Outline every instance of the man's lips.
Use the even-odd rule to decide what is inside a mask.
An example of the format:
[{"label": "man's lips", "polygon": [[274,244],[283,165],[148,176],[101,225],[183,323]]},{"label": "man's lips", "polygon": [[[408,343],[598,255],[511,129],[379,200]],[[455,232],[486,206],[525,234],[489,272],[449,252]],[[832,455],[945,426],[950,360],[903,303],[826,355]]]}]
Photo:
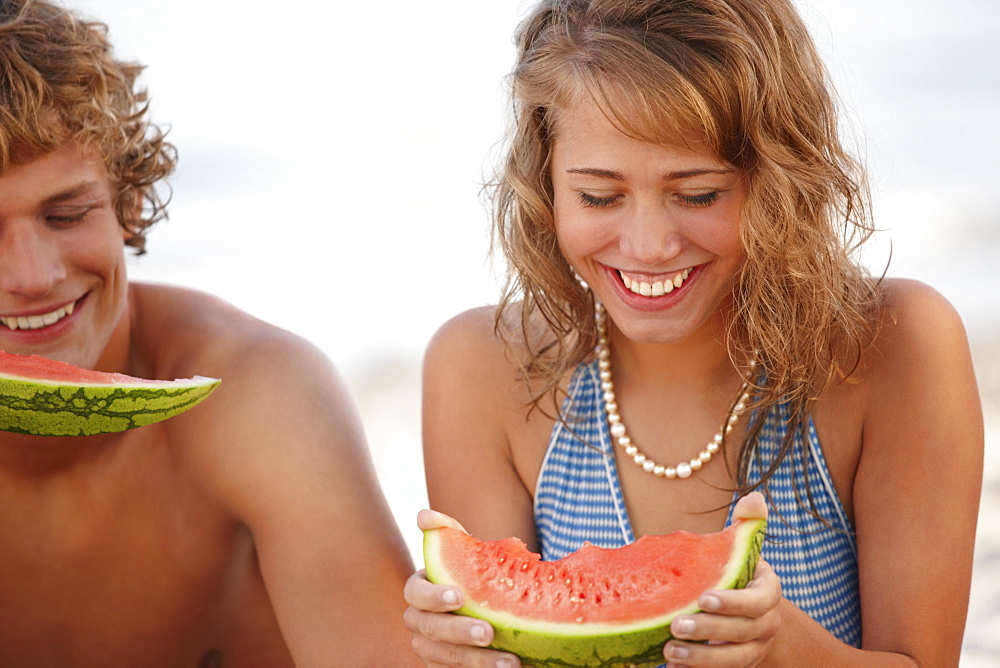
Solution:
[{"label": "man's lips", "polygon": [[58,322],[64,318],[72,314],[76,305],[75,301],[67,304],[52,311],[38,315],[18,316],[11,315],[7,316],[0,316],[0,324],[12,330],[35,330],[50,326]]}]

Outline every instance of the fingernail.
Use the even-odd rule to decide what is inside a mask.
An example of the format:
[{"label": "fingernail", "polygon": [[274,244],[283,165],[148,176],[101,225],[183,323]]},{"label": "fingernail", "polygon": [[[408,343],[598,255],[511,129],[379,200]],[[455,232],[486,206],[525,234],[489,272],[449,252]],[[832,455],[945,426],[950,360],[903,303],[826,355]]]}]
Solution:
[{"label": "fingernail", "polygon": [[720,609],[722,604],[720,599],[714,595],[705,595],[700,601],[701,609],[707,611],[714,611]]},{"label": "fingernail", "polygon": [[689,654],[688,648],[681,645],[670,645],[668,655],[670,659],[677,659],[682,660],[688,658]]},{"label": "fingernail", "polygon": [[674,621],[671,626],[672,630],[677,633],[686,635],[692,633],[695,629],[696,624],[691,618],[682,618]]},{"label": "fingernail", "polygon": [[496,664],[495,664],[497,668],[514,668],[514,664],[513,660],[508,657],[504,657],[497,660]]},{"label": "fingernail", "polygon": [[442,599],[445,604],[450,605],[455,605],[459,603],[460,599],[459,592],[454,589],[446,589],[442,594]]},{"label": "fingernail", "polygon": [[480,624],[472,626],[470,633],[473,641],[477,643],[481,643],[485,641],[486,637],[486,630],[484,626]]}]

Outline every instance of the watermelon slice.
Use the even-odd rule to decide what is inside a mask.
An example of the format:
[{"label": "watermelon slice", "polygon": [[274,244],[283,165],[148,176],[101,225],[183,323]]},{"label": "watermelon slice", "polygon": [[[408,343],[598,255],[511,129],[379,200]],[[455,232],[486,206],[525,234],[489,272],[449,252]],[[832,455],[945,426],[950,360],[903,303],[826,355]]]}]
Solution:
[{"label": "watermelon slice", "polygon": [[575,666],[655,666],[663,663],[662,646],[671,637],[669,625],[676,616],[698,612],[697,598],[707,589],[742,588],[752,579],[763,543],[766,520],[738,520],[721,532],[700,535],[681,531],[662,536],[647,536],[619,549],[605,549],[588,545],[558,561],[544,562],[517,538],[483,542],[453,527],[424,531],[424,560],[429,581],[459,587],[465,594],[465,606],[456,612],[485,620],[495,628],[494,648],[517,654],[525,664],[541,668]]},{"label": "watermelon slice", "polygon": [[165,420],[189,409],[205,399],[222,382],[217,379],[197,376],[193,378],[173,381],[141,379],[122,374],[94,371],[38,356],[23,356],[0,351],[0,430],[31,435],[56,436],[90,435],[123,431]]}]

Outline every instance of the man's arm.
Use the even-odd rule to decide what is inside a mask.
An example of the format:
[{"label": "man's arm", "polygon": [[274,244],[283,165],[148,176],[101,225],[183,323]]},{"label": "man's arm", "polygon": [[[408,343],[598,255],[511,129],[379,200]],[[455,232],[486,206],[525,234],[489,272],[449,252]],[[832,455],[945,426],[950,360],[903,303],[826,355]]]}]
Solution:
[{"label": "man's arm", "polygon": [[281,628],[297,666],[391,666],[418,665],[402,621],[404,580],[413,570],[408,554],[378,484],[353,399],[328,359],[314,347],[293,336],[278,331],[240,353],[239,369],[224,381],[230,392],[220,395],[214,414],[221,415],[211,426],[211,468],[218,497],[252,532],[263,576]]}]

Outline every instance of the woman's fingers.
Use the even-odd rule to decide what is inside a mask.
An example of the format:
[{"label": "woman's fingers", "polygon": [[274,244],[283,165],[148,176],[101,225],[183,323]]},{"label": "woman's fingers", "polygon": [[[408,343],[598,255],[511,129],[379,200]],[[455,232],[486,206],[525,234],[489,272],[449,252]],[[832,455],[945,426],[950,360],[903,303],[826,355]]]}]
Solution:
[{"label": "woman's fingers", "polygon": [[487,623],[470,617],[425,611],[410,607],[404,613],[404,623],[415,635],[427,640],[439,643],[485,647],[493,640],[493,628]]},{"label": "woman's fingers", "polygon": [[773,569],[767,561],[760,559],[757,565],[754,577],[744,589],[712,590],[703,593],[699,600],[699,606],[703,611],[718,615],[754,618],[761,617],[776,607],[781,599],[781,584]]},{"label": "woman's fingers", "polygon": [[726,644],[708,644],[693,642],[680,642],[672,639],[667,645],[664,652],[668,668],[673,668],[677,666],[722,666],[734,668],[743,668],[756,665],[760,661],[763,654],[763,644],[755,642]]},{"label": "woman's fingers", "polygon": [[464,531],[464,527],[456,520],[445,514],[440,512],[428,509],[422,509],[418,512],[417,519],[418,528],[422,531],[445,527],[455,528]]},{"label": "woman's fingers", "polygon": [[677,617],[671,625],[671,632],[676,637],[665,645],[664,655],[672,665],[699,666],[735,666],[756,665],[768,652],[780,626],[780,612],[781,590],[779,581],[770,565],[761,559],[754,578],[745,589],[706,591],[698,600],[703,612]]},{"label": "woman's fingers", "polygon": [[733,510],[732,516],[733,520],[742,519],[767,519],[768,515],[767,506],[764,498],[762,494],[758,492],[751,492],[738,500]]},{"label": "woman's fingers", "polygon": [[458,609],[462,606],[464,598],[461,590],[456,587],[431,583],[426,578],[425,570],[421,569],[409,577],[404,586],[404,599],[411,606],[419,610],[434,612],[450,612]]}]

